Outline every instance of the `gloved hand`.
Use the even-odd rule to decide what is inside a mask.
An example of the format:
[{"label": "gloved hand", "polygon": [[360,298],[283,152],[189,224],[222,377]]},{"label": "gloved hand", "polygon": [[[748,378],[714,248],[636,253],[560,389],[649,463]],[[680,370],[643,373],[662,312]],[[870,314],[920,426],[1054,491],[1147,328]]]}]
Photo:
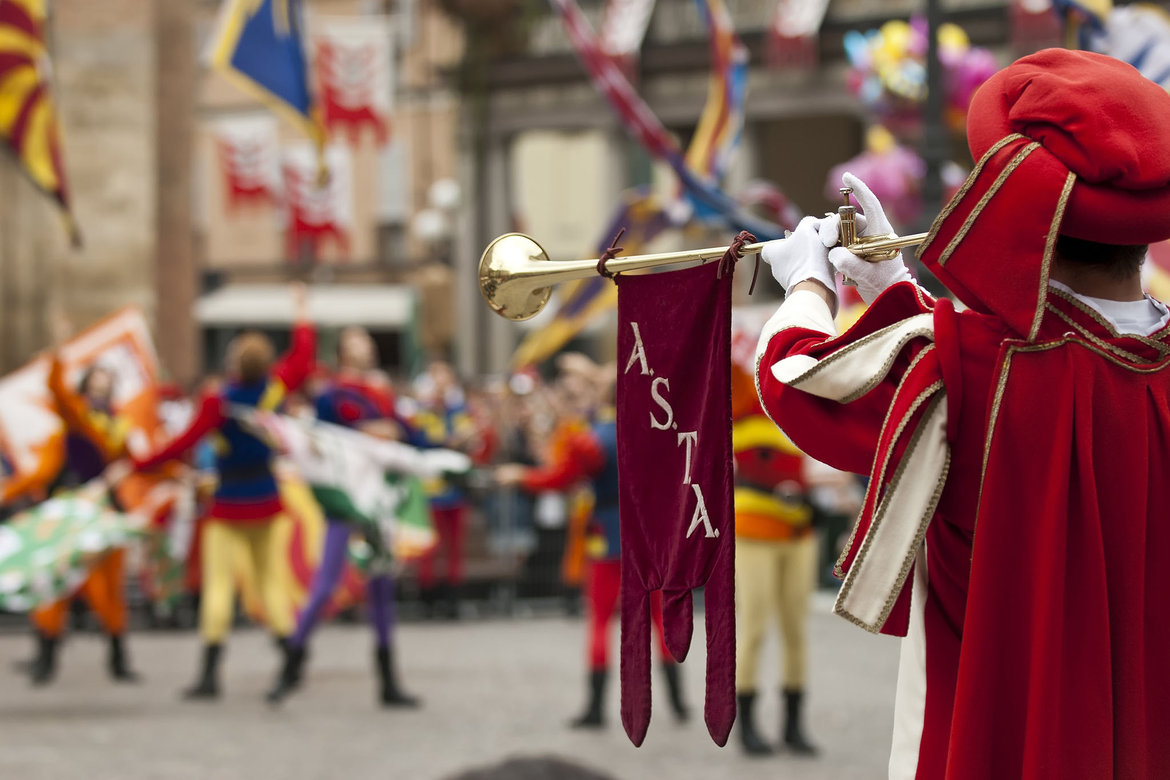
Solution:
[{"label": "gloved hand", "polygon": [[[887,288],[901,281],[916,282],[908,269],[900,252],[894,258],[877,262],[869,262],[841,247],[835,247],[828,254],[828,260],[836,270],[855,282],[859,293],[868,305]],[[847,171],[842,178],[844,186],[851,187],[863,213],[857,214],[858,236],[869,236],[895,234],[878,199],[864,182]]]},{"label": "gloved hand", "polygon": [[767,242],[761,252],[761,258],[769,265],[776,280],[786,291],[799,282],[812,279],[820,282],[830,291],[835,291],[834,271],[829,262],[829,248],[838,242],[839,226],[839,217],[835,214],[821,218],[804,217],[795,229],[783,239]]}]

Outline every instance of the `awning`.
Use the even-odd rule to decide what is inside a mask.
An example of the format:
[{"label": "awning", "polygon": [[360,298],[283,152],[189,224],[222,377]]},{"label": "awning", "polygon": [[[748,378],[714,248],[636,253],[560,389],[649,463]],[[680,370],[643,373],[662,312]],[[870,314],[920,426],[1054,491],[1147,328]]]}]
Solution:
[{"label": "awning", "polygon": [[[401,330],[410,326],[414,319],[416,295],[414,289],[405,285],[351,284],[309,286],[308,292],[309,317],[320,327],[341,327],[357,325],[380,330]],[[201,297],[194,305],[195,318],[201,326],[214,328],[236,327],[287,326],[293,321],[293,304],[289,286],[284,284],[253,284],[239,283],[224,286]]]}]

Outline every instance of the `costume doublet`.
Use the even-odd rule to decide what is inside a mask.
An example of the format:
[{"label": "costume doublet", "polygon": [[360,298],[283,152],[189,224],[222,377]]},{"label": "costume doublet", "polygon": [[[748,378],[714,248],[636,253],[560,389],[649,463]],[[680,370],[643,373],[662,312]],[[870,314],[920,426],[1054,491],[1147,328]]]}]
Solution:
[{"label": "costume doublet", "polygon": [[1110,244],[1138,245],[1170,237],[1170,145],[1164,127],[1170,96],[1122,62],[1081,52],[1047,50],[1023,59],[993,77],[977,94],[970,113],[969,142],[978,165],[925,242],[919,257],[971,310],[961,312],[904,281],[885,290],[853,328],[837,337],[826,302],[810,291],[795,291],[771,320],[759,344],[757,382],[766,411],[806,453],[837,468],[872,475],[866,506],[839,565],[845,578],[835,611],[868,630],[903,636],[891,778],[1150,778],[1170,776],[1170,622],[1164,618],[1170,597],[1159,584],[1170,536],[1165,507],[1170,505],[1170,332],[1158,308],[1153,333],[1124,334],[1087,300],[1049,283],[1057,234]]}]

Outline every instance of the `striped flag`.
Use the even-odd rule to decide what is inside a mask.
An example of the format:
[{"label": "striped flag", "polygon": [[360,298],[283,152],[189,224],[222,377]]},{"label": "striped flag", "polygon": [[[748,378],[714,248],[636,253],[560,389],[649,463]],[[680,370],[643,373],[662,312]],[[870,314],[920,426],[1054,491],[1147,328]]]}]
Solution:
[{"label": "striped flag", "polygon": [[628,133],[633,136],[650,156],[671,166],[689,196],[708,213],[719,215],[731,229],[749,231],[763,241],[782,237],[783,231],[779,226],[755,216],[719,187],[688,166],[683,151],[650,108],[638,94],[618,65],[602,51],[592,28],[575,0],[550,0],[551,5],[561,17],[571,43],[595,86],[607,100]]},{"label": "striped flag", "polygon": [[[699,12],[709,32],[711,68],[707,100],[685,158],[686,166],[713,185],[717,185],[725,173],[732,154],[738,146],[744,125],[748,62],[748,53],[735,31],[732,19],[722,0],[696,0]],[[721,216],[699,198],[691,197],[698,217],[711,218]]]},{"label": "striped flag", "polygon": [[37,187],[57,201],[61,208],[74,245],[80,245],[80,236],[69,210],[69,198],[63,158],[60,127],[51,92],[49,77],[51,71],[45,37],[46,0],[0,0],[0,137],[15,156],[23,170]]}]

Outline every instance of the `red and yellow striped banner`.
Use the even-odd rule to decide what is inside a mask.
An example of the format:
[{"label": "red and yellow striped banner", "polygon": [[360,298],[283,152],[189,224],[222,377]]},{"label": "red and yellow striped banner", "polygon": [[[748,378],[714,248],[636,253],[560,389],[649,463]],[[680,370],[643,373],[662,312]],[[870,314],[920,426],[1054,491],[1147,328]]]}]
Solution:
[{"label": "red and yellow striped banner", "polygon": [[65,214],[73,240],[78,241],[77,231],[69,214],[68,191],[64,169],[59,121],[52,99],[49,78],[50,69],[45,34],[46,0],[0,0],[0,138],[14,154],[21,167],[37,187],[57,200]]}]

